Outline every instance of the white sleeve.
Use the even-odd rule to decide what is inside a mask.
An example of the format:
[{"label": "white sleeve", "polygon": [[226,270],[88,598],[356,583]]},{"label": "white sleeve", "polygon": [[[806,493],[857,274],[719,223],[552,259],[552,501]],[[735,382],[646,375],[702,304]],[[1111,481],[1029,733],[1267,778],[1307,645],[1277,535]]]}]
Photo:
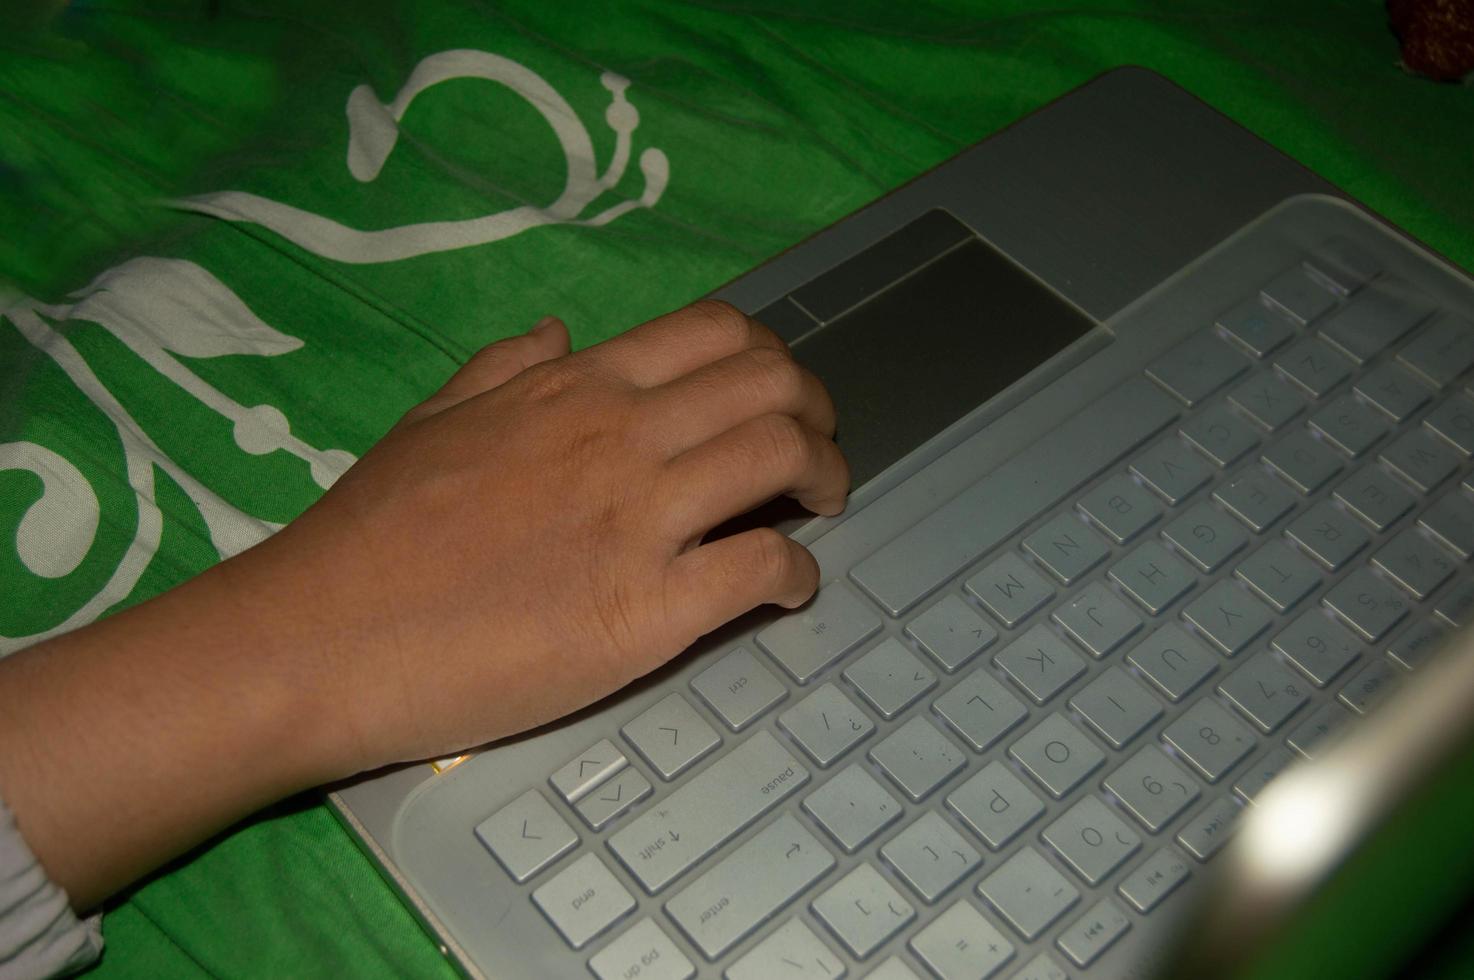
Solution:
[{"label": "white sleeve", "polygon": [[75,916],[65,892],[49,878],[25,842],[8,807],[0,799],[0,980],[16,980],[57,976],[83,969],[99,957],[103,944],[99,914],[82,921]]}]

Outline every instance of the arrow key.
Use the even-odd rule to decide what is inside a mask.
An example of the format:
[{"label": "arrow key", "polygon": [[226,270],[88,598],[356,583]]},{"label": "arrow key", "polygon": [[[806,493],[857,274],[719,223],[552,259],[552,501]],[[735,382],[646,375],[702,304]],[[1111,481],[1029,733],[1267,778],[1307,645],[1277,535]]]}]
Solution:
[{"label": "arrow key", "polygon": [[568,803],[574,804],[626,765],[627,758],[609,739],[603,739],[570,761],[551,775],[548,781]]},{"label": "arrow key", "polygon": [[722,743],[718,734],[696,711],[680,693],[671,693],[621,728],[625,737],[664,780],[671,780]]},{"label": "arrow key", "polygon": [[528,790],[475,828],[476,835],[511,876],[519,883],[525,882],[578,844],[578,836],[537,790]]},{"label": "arrow key", "polygon": [[624,813],[651,793],[652,787],[648,779],[634,767],[629,766],[580,800],[574,808],[593,830],[601,830],[617,817]]}]

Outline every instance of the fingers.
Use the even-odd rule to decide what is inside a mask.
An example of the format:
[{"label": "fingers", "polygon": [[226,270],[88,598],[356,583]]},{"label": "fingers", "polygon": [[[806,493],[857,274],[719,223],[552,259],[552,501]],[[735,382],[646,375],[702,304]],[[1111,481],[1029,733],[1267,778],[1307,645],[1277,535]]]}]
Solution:
[{"label": "fingers", "polygon": [[672,455],[686,451],[751,418],[776,413],[790,416],[826,438],[833,437],[836,421],[834,404],[821,382],[783,350],[757,346],[718,360],[646,393],[646,398],[661,430],[660,437]]},{"label": "fingers", "polygon": [[667,465],[665,498],[672,501],[672,517],[676,530],[693,540],[722,522],[784,493],[793,497],[808,510],[830,516],[842,511],[849,484],[849,467],[834,442],[788,415],[774,413],[755,417],[678,456]]},{"label": "fingers", "polygon": [[500,386],[533,365],[567,355],[570,348],[569,336],[565,325],[557,318],[549,316],[542,319],[527,333],[497,341],[476,352],[434,395],[405,415],[405,422],[437,414],[463,401]]},{"label": "fingers", "polygon": [[608,369],[641,388],[661,385],[712,362],[753,347],[786,348],[782,341],[771,331],[728,304],[717,301],[703,300],[652,320],[580,354],[591,362]]},{"label": "fingers", "polygon": [[790,609],[807,602],[819,585],[820,568],[806,548],[772,528],[758,528],[705,544],[676,558],[667,570],[666,587],[667,604],[674,628],[693,639],[760,605],[772,602]]}]

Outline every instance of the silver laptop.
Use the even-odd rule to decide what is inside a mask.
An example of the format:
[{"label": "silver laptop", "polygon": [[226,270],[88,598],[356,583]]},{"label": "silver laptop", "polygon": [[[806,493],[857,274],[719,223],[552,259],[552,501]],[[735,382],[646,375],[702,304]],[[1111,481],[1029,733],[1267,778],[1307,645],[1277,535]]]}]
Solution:
[{"label": "silver laptop", "polygon": [[1100,77],[716,292],[782,333],[834,394],[857,487],[842,518],[799,520],[768,512],[819,557],[825,584],[802,611],[762,610],[710,636],[660,672],[561,722],[455,759],[395,768],[334,791],[335,809],[455,963],[468,974],[494,977],[741,978],[1145,976],[1160,966],[1192,896],[1263,789],[1293,761],[1314,758],[1429,660],[1441,639],[1474,614],[1474,500],[1464,488],[1474,447],[1474,402],[1463,390],[1474,364],[1470,281],[1354,205],[1337,190],[1159,76],[1127,68]]}]

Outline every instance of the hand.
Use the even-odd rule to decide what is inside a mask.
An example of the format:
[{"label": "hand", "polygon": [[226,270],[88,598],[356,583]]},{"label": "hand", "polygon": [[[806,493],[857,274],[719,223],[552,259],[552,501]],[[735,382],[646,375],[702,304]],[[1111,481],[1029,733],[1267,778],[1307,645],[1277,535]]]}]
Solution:
[{"label": "hand", "polygon": [[31,848],[79,911],[257,808],[297,791],[391,762],[439,756],[547,722],[593,701],[673,657],[704,633],[760,603],[801,604],[817,587],[818,568],[806,549],[766,528],[702,544],[703,534],[729,518],[784,492],[823,515],[842,510],[848,469],[833,441],[834,409],[824,389],[769,331],[723,304],[699,303],[574,355],[558,322],[482,350],[431,399],[414,409],[309,510],[277,535],[153,600],[0,661],[0,786]]},{"label": "hand", "polygon": [[330,611],[309,656],[335,690],[364,766],[447,753],[535,726],[592,702],[667,661],[706,632],[763,602],[795,607],[811,596],[817,584],[818,566],[804,548],[769,528],[702,544],[703,535],[724,521],[785,492],[821,515],[842,510],[850,476],[833,439],[835,416],[828,394],[770,331],[725,304],[703,302],[650,322],[604,344],[569,356],[566,330],[556,321],[481,351],[432,398],[413,410],[311,509],[261,549],[260,559],[308,577],[300,596]]}]

